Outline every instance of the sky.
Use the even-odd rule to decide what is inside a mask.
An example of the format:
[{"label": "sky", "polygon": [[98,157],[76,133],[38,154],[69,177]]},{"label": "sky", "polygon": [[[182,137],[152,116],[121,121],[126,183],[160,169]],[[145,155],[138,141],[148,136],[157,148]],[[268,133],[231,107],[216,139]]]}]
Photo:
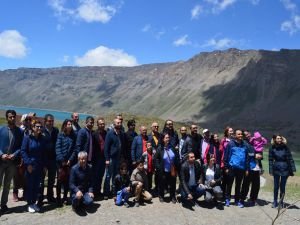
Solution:
[{"label": "sky", "polygon": [[0,0],[0,70],[24,67],[43,68],[69,66],[135,66],[144,64],[170,62],[186,60],[200,53],[231,48],[246,49],[261,49],[277,51],[283,48],[288,49],[299,49],[300,43],[300,0],[25,0]]}]

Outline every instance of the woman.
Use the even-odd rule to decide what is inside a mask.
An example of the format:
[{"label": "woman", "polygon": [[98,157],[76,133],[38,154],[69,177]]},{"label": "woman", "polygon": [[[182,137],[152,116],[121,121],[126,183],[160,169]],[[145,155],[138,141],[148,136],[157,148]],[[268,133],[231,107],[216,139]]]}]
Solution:
[{"label": "woman", "polygon": [[216,160],[214,154],[209,154],[207,158],[208,162],[209,163],[204,166],[204,171],[203,182],[206,188],[205,201],[210,202],[214,199],[217,201],[221,201],[223,196],[223,192],[221,188],[222,175],[220,167],[216,162]]},{"label": "woman", "polygon": [[283,206],[283,201],[285,193],[286,181],[287,183],[288,176],[293,176],[296,171],[295,165],[290,151],[288,147],[287,146],[287,142],[285,138],[283,136],[279,135],[273,135],[272,141],[271,142],[272,146],[269,150],[269,171],[270,175],[274,177],[274,199],[272,207],[274,208],[278,207],[278,190],[280,186],[280,203],[282,208]]},{"label": "woman", "polygon": [[[56,157],[58,172],[58,176],[56,189],[57,193],[57,203],[60,207],[64,201],[67,203],[67,196],[69,189],[69,180],[70,166],[74,164],[75,162],[76,157],[75,148],[75,141],[76,143],[74,132],[72,126],[72,121],[68,119],[66,119],[63,123],[61,128],[61,132],[58,135],[56,143]],[[64,193],[62,201],[61,199],[61,192],[62,184],[64,188]]]},{"label": "woman", "polygon": [[25,174],[26,181],[27,187],[26,196],[28,204],[28,210],[30,213],[39,212],[40,209],[36,202],[38,198],[39,189],[45,164],[45,154],[47,146],[47,142],[45,138],[42,134],[42,125],[40,121],[33,121],[32,126],[32,133],[29,135],[24,137],[21,149],[21,153],[24,163],[26,169]]},{"label": "woman", "polygon": [[173,168],[177,169],[178,167],[179,157],[178,152],[176,152],[174,148],[170,143],[170,137],[168,133],[163,133],[162,138],[163,142],[161,146],[159,146],[157,150],[155,162],[155,166],[159,176],[159,185],[160,183],[159,192],[159,198],[160,202],[164,202],[164,192],[167,186],[170,186],[170,196],[172,203],[176,203],[175,193],[176,187],[176,174],[173,173]]},{"label": "woman", "polygon": [[215,163],[219,165],[220,167],[221,163],[220,145],[220,143],[219,139],[218,134],[214,133],[216,134],[211,135],[210,139],[210,143],[207,147],[204,156],[204,164],[208,164],[209,163],[209,159],[208,161],[210,155],[213,155],[215,160]]}]

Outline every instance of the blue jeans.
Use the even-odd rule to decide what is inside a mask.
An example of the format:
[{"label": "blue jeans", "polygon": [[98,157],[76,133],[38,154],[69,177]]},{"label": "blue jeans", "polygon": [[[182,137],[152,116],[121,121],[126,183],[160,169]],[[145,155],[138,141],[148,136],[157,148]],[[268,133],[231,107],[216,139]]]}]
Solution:
[{"label": "blue jeans", "polygon": [[[194,199],[196,200],[200,197],[205,194],[205,188],[198,187],[200,186],[198,185],[193,185],[195,186],[190,186],[189,189]],[[181,188],[181,196],[182,200],[187,200],[188,194],[183,190],[185,189]]]},{"label": "blue jeans", "polygon": [[87,206],[91,205],[93,203],[93,199],[90,197],[88,193],[84,193],[83,197],[80,199],[76,198],[76,194],[72,194],[72,207],[74,208],[78,208],[83,204]]},{"label": "blue jeans", "polygon": [[124,203],[122,202],[128,202],[129,197],[130,193],[127,191],[127,187],[126,187],[121,190],[117,192],[116,201],[116,203],[115,204],[119,206],[120,206]]},{"label": "blue jeans", "polygon": [[105,176],[104,191],[104,195],[107,196],[110,194],[110,184],[111,180],[114,180],[115,176],[118,174],[119,170],[119,164],[120,160],[117,156],[117,158],[114,158],[110,159],[110,163],[108,167],[106,167]]},{"label": "blue jeans", "polygon": [[[284,176],[274,175],[274,203],[277,203],[278,201],[278,191],[280,187],[280,199],[281,199],[283,194],[285,194],[285,189],[288,177],[289,176]],[[282,200],[283,202],[283,199]]]}]

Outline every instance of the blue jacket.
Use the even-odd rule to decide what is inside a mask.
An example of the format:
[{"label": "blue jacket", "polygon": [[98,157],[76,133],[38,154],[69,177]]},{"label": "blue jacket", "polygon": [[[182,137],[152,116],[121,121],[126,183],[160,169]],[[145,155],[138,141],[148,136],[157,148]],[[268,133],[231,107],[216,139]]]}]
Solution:
[{"label": "blue jacket", "polygon": [[46,164],[46,149],[48,144],[47,141],[48,141],[42,134],[41,136],[37,138],[32,135],[28,135],[24,137],[22,144],[21,151],[21,155],[24,162],[25,166],[31,165],[35,169],[42,169]]},{"label": "blue jacket", "polygon": [[246,142],[242,140],[241,143],[236,142],[236,140],[231,140],[228,144],[225,150],[224,159],[224,167],[229,169],[230,168],[244,170],[249,170],[249,156],[248,154],[249,150],[249,146]]},{"label": "blue jacket", "polygon": [[89,192],[93,193],[92,180],[92,171],[91,167],[87,164],[85,169],[84,169],[78,165],[80,164],[78,162],[77,164],[73,166],[70,173],[70,177],[69,184],[72,194],[76,194],[79,190],[84,194],[84,193]]},{"label": "blue jacket", "polygon": [[90,131],[85,127],[80,129],[77,135],[76,144],[76,153],[83,151],[87,152],[89,155],[90,143],[90,137],[89,133]]},{"label": "blue jacket", "polygon": [[[143,152],[143,139],[141,135],[139,135],[135,137],[132,144],[131,149],[131,158],[133,162],[137,162],[136,161],[141,159]],[[148,140],[148,136],[146,136],[146,140]]]},{"label": "blue jacket", "polygon": [[124,154],[126,153],[126,140],[125,133],[124,133],[121,131],[118,137],[114,129],[113,129],[109,131],[108,132],[106,136],[104,152],[105,160],[108,161],[112,158],[120,157]]},{"label": "blue jacket", "polygon": [[[14,136],[13,146],[11,150],[11,154],[14,154],[14,160],[19,156],[23,138],[23,134],[22,130],[18,127],[15,127],[14,132],[13,130]],[[8,153],[9,141],[8,127],[6,126],[5,126],[0,129],[0,158],[3,154],[7,154]]]},{"label": "blue jacket", "polygon": [[61,165],[62,162],[70,160],[71,162],[71,164],[75,162],[76,157],[75,146],[75,134],[73,133],[69,136],[66,135],[62,132],[58,135],[56,143],[56,160],[59,165]]}]

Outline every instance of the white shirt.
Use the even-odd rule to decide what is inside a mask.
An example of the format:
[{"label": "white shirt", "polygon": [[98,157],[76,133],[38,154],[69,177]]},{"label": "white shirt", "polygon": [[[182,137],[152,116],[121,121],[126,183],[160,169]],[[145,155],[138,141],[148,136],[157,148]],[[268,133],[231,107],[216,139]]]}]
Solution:
[{"label": "white shirt", "polygon": [[205,184],[210,184],[208,183],[214,179],[214,177],[215,173],[213,169],[208,168],[205,175],[206,177]]}]

